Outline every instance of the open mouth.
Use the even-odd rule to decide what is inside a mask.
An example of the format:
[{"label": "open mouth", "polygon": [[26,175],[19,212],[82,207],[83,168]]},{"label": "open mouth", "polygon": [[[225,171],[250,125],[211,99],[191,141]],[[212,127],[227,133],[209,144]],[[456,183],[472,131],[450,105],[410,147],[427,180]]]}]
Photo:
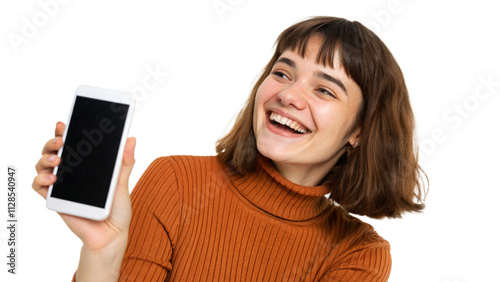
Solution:
[{"label": "open mouth", "polygon": [[302,134],[309,133],[310,131],[297,122],[288,118],[282,116],[274,112],[271,112],[269,116],[269,120],[272,125],[288,131],[297,134]]}]

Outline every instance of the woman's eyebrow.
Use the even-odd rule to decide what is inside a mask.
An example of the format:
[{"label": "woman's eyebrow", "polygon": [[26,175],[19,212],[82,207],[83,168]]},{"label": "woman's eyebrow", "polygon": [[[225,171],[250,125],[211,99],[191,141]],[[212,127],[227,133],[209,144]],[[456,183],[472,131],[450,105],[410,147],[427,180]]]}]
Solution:
[{"label": "woman's eyebrow", "polygon": [[296,68],[295,62],[290,59],[289,59],[285,57],[280,57],[275,63],[275,64],[280,62],[283,63],[287,64],[288,65],[293,68]]},{"label": "woman's eyebrow", "polygon": [[338,85],[343,91],[347,97],[347,90],[344,84],[339,80],[325,73],[320,71],[316,71],[315,74],[315,76],[326,80]]}]

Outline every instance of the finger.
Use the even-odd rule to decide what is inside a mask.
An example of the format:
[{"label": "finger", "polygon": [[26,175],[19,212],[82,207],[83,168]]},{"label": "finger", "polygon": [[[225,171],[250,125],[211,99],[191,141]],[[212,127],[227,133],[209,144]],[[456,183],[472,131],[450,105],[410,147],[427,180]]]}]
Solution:
[{"label": "finger", "polygon": [[53,154],[45,154],[40,159],[35,166],[35,168],[38,173],[43,172],[52,172],[55,166],[59,165],[59,164],[61,160],[57,155]]},{"label": "finger", "polygon": [[135,148],[136,144],[136,140],[135,137],[131,137],[127,139],[127,140],[124,151],[123,160],[124,164],[128,166],[133,166],[135,162],[134,155]]},{"label": "finger", "polygon": [[42,155],[47,154],[57,154],[57,151],[61,148],[63,144],[62,137],[55,137],[55,138],[48,141],[47,141],[42,150]]},{"label": "finger", "polygon": [[62,122],[60,122],[60,121],[56,123],[55,136],[56,137],[62,137],[65,130],[66,125]]},{"label": "finger", "polygon": [[127,141],[124,149],[122,165],[120,173],[118,180],[118,185],[127,187],[127,194],[128,192],[128,180],[132,170],[135,163],[134,152],[136,143],[136,139],[134,137],[130,137]]},{"label": "finger", "polygon": [[136,142],[135,138],[131,137],[127,141],[124,151],[123,161],[117,185],[117,189],[113,203],[111,213],[109,218],[110,222],[114,222],[113,224],[117,226],[121,226],[127,231],[130,223],[130,212],[131,206],[130,201],[130,197],[128,189],[128,185],[129,177],[135,162],[134,155],[134,151]]},{"label": "finger", "polygon": [[54,184],[56,180],[56,176],[52,174],[48,173],[41,173],[43,174],[38,174],[34,179],[32,186],[35,191],[44,198],[46,198],[47,194],[48,187],[53,184]]},{"label": "finger", "polygon": [[65,124],[61,122],[57,122],[55,132],[55,138],[48,141],[43,148],[42,152],[42,156],[44,154],[53,154],[53,153],[58,151],[62,146],[63,145],[62,138],[65,128]]}]

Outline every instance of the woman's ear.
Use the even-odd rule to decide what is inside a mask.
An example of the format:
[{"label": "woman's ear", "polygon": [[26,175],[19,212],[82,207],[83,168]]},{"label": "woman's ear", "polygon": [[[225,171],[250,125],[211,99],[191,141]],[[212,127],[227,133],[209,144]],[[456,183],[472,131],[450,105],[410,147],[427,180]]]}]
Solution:
[{"label": "woman's ear", "polygon": [[356,147],[359,143],[360,139],[360,135],[361,129],[360,127],[355,127],[357,128],[353,130],[349,137],[349,141],[348,139],[349,144],[353,147]]}]

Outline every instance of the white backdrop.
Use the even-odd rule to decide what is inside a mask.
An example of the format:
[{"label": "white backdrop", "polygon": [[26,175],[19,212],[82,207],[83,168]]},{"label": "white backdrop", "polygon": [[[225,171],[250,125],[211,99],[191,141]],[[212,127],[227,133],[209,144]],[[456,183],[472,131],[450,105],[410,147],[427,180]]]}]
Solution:
[{"label": "white backdrop", "polygon": [[[130,135],[137,137],[136,164],[130,181],[134,184],[151,161],[160,156],[175,154],[213,155],[215,141],[224,133],[245,100],[255,79],[270,57],[275,38],[284,28],[307,17],[318,15],[332,15],[360,21],[376,32],[392,51],[404,72],[417,120],[422,162],[431,182],[426,211],[420,214],[409,214],[398,220],[368,220],[391,243],[393,263],[391,281],[500,281],[499,212],[497,206],[500,191],[497,176],[500,171],[499,127],[500,115],[500,42],[498,34],[500,19],[492,1],[468,1],[467,6],[456,1],[402,0],[355,1],[309,1],[219,0],[163,1],[32,0],[28,1],[2,1],[0,5],[0,79],[1,165],[0,226],[7,226],[7,165],[17,166],[17,276],[7,273],[7,240],[11,232],[5,227],[0,228],[0,281],[68,281],[77,267],[80,243],[55,213],[47,210],[44,201],[30,188],[43,144],[52,137],[56,121],[67,121],[71,101],[76,87],[82,84],[133,92],[138,100]],[[150,82],[145,89],[144,80]]]}]

